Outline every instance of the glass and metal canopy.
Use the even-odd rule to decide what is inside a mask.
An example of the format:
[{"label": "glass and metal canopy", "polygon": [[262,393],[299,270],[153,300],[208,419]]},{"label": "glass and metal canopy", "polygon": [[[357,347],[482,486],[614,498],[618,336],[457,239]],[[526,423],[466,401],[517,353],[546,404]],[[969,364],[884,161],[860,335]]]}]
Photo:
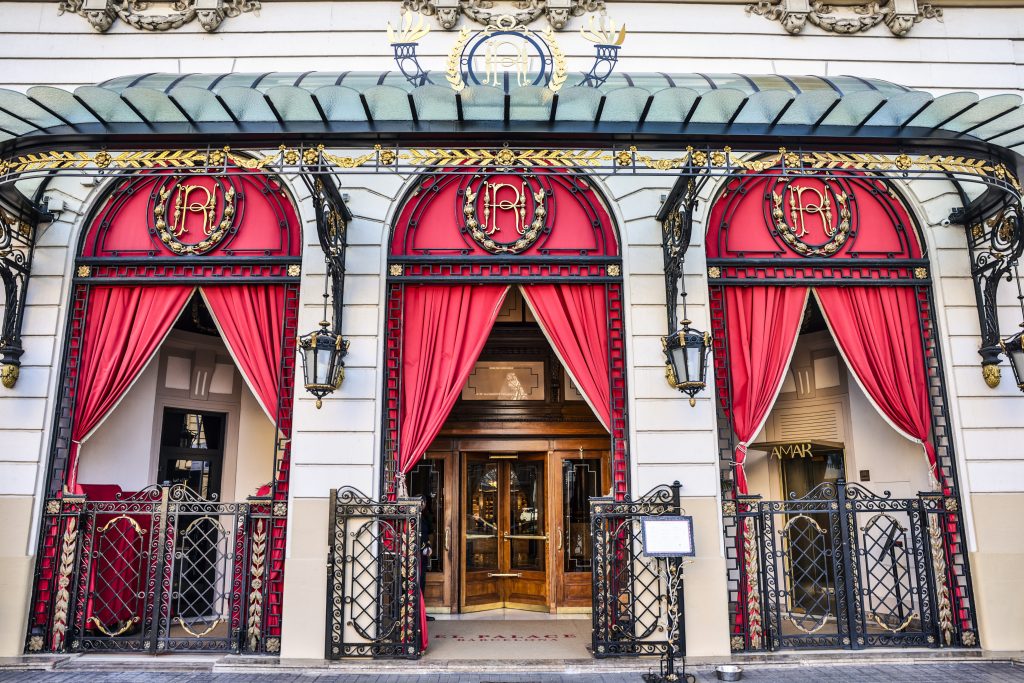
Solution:
[{"label": "glass and metal canopy", "polygon": [[1019,95],[1005,94],[982,98],[968,91],[936,96],[884,81],[848,76],[837,77],[723,74],[614,73],[599,85],[587,84],[582,75],[572,76],[558,92],[542,86],[518,86],[507,77],[503,86],[469,85],[458,93],[446,84],[442,74],[422,86],[411,83],[399,70],[380,73],[344,72],[191,74],[154,73],[123,77],[70,91],[40,85],[23,93],[0,89],[0,157],[40,144],[83,142],[83,137],[174,135],[210,136],[317,135],[328,145],[331,137],[381,141],[410,133],[421,139],[437,139],[461,133],[548,136],[574,135],[577,140],[647,139],[652,143],[713,136],[792,138],[825,137],[898,141],[930,139],[937,147],[991,147],[1016,153],[1024,151],[1024,112]]}]

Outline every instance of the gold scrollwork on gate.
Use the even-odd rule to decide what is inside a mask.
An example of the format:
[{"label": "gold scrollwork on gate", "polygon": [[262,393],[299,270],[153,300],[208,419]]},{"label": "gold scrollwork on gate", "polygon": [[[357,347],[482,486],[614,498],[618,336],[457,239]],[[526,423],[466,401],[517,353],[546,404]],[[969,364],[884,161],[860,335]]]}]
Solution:
[{"label": "gold scrollwork on gate", "polygon": [[96,616],[88,618],[87,623],[92,623],[97,630],[109,637],[117,637],[122,635],[128,631],[132,626],[140,621],[138,615],[133,615],[132,617],[124,621],[120,628],[115,630],[108,630]]}]

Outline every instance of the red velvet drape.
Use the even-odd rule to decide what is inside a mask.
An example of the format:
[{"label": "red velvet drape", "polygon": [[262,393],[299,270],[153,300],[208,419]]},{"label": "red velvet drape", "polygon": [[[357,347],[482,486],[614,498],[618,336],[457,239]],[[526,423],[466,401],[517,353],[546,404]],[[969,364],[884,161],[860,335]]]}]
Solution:
[{"label": "red velvet drape", "polygon": [[122,286],[94,286],[89,290],[72,423],[72,443],[69,458],[68,490],[78,493],[78,458],[80,447],[129,389],[162,343],[192,293],[192,286],[171,285],[146,287]]},{"label": "red velvet drape", "polygon": [[728,414],[738,441],[735,452],[736,472],[736,491],[740,494],[749,493],[743,465],[750,440],[756,437],[777,397],[794,350],[805,306],[808,291],[806,287],[751,286],[725,288],[725,323],[731,384],[730,404]]},{"label": "red velvet drape", "polygon": [[568,372],[605,428],[610,430],[611,418],[610,356],[606,285],[588,284],[542,284],[522,286],[522,291],[541,328]]},{"label": "red velvet drape", "polygon": [[282,354],[285,301],[285,286],[281,284],[244,284],[203,287],[202,293],[226,345],[252,391],[275,426],[278,421],[278,407],[280,392],[280,366]]},{"label": "red velvet drape", "polygon": [[[400,420],[399,470],[403,475],[412,469],[438,434],[460,394],[482,350],[497,317],[509,287],[502,285],[425,285],[405,287],[402,335],[402,394]],[[421,647],[425,649],[429,642],[425,602],[421,592],[419,616],[421,631]]]},{"label": "red velvet drape", "polygon": [[504,285],[424,285],[405,287],[402,335],[402,391],[398,463],[401,473],[408,473],[421,458],[437,435],[460,394],[482,350],[496,319],[508,288]]},{"label": "red velvet drape", "polygon": [[819,288],[815,290],[823,313],[845,360],[872,403],[895,428],[909,438],[922,444],[928,460],[931,479],[937,483],[936,456],[930,437],[930,404],[916,290],[912,287],[879,287],[855,286]]}]

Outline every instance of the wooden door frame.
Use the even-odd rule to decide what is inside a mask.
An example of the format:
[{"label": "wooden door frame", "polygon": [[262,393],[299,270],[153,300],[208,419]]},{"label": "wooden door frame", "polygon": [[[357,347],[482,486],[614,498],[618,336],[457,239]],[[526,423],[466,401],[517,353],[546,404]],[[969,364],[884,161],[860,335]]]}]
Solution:
[{"label": "wooden door frame", "polygon": [[456,613],[462,609],[464,589],[463,544],[463,527],[464,467],[466,455],[489,453],[545,453],[546,480],[547,490],[545,497],[547,506],[549,538],[547,545],[547,608],[549,612],[574,613],[587,612],[589,608],[560,606],[557,587],[562,575],[557,540],[554,534],[561,524],[562,510],[562,461],[570,458],[582,447],[589,458],[601,452],[603,486],[608,489],[612,484],[612,460],[609,436],[586,433],[571,436],[557,433],[563,425],[556,425],[556,435],[518,438],[499,435],[486,436],[475,433],[471,436],[440,436],[428,450],[426,457],[445,460],[445,499],[446,523],[451,530],[450,545],[446,558],[447,575],[444,579],[443,593],[446,597],[444,604],[431,606],[428,610],[434,613]]}]

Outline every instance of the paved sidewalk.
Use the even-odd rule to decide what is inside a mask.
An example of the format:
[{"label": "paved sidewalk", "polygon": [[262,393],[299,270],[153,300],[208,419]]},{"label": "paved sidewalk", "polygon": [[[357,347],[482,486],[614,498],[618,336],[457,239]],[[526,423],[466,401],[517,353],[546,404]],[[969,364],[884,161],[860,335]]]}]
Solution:
[{"label": "paved sidewalk", "polygon": [[[145,671],[135,670],[111,672],[72,670],[43,671],[0,671],[0,683],[436,683],[642,683],[639,674],[622,672],[540,674],[468,673],[439,674],[353,673],[295,672],[268,674],[233,672],[229,673]],[[967,682],[972,683],[1024,683],[1024,666],[1005,663],[990,662],[986,663],[947,663],[900,665],[885,664],[814,666],[747,666],[742,680],[749,683],[821,683],[827,681],[858,683],[878,683],[894,681],[901,683]],[[703,667],[696,670],[697,680],[703,683],[717,680],[711,671]]]}]

